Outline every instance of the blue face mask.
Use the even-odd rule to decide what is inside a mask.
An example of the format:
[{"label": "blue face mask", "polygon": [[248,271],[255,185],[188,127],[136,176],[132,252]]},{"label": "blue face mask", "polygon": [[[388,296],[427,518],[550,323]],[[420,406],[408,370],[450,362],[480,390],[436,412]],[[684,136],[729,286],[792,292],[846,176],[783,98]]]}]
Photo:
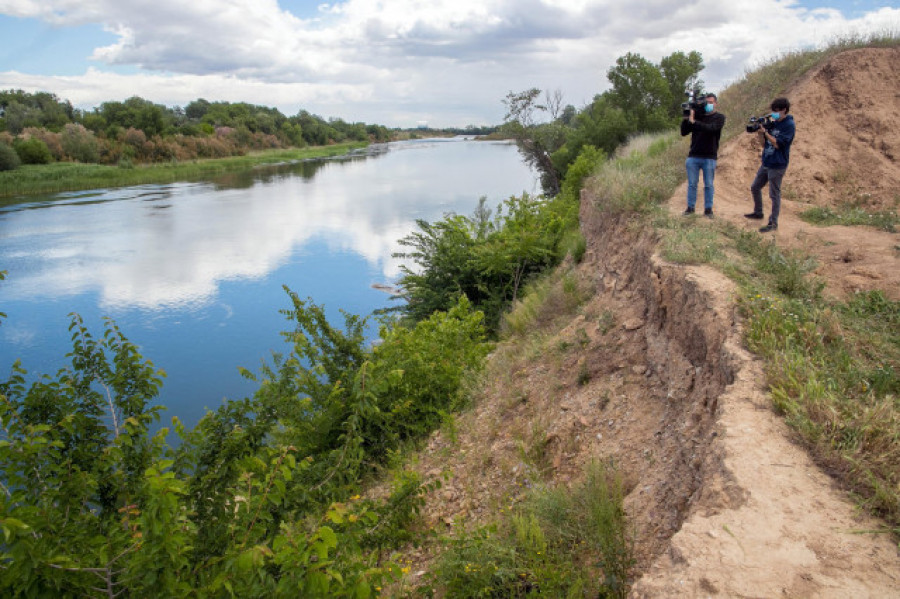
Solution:
[{"label": "blue face mask", "polygon": [[706,113],[711,113],[714,109],[714,108],[713,104],[707,103],[704,109]]},{"label": "blue face mask", "polygon": [[778,112],[772,112],[770,116],[771,116],[772,119],[776,121],[779,120],[780,116],[780,113]]}]

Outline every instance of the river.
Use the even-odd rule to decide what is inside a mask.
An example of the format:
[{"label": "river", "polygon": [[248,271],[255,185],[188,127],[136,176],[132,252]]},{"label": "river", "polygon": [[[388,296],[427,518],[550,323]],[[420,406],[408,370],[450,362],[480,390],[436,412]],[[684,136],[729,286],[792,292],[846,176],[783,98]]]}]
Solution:
[{"label": "river", "polygon": [[402,249],[397,241],[415,230],[415,220],[438,221],[447,211],[470,215],[484,195],[492,208],[508,196],[538,192],[538,182],[511,144],[458,138],[391,143],[361,154],[335,159],[269,166],[228,174],[211,181],[141,186],[23,198],[0,206],[0,270],[7,270],[7,279],[0,282],[0,311],[8,315],[0,326],[0,378],[5,379],[14,360],[19,358],[31,377],[53,373],[66,364],[65,355],[70,350],[69,313],[79,313],[96,338],[102,335],[104,317],[112,318],[143,355],[167,373],[158,402],[166,407],[163,423],[177,415],[189,428],[226,398],[237,399],[253,394],[256,385],[238,374],[239,366],[254,372],[275,352],[286,349],[278,332],[290,327],[278,310],[290,307],[283,285],[323,306],[334,324],[342,324],[339,310],[362,315],[397,304],[382,288],[397,283],[400,263],[390,255]]}]

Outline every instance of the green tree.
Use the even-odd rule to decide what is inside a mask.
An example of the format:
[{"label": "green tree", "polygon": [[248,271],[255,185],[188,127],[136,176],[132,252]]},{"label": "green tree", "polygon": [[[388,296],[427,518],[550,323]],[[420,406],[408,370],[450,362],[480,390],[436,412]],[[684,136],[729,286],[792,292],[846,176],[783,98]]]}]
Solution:
[{"label": "green tree", "polygon": [[85,163],[94,163],[98,162],[99,158],[98,146],[97,141],[93,134],[80,124],[74,124],[70,123],[65,126],[61,135],[61,142],[63,150],[71,159]]},{"label": "green tree", "polygon": [[190,102],[185,108],[185,113],[188,119],[195,121],[201,120],[209,110],[211,105],[210,102],[202,98]]},{"label": "green tree", "polygon": [[606,75],[613,87],[606,94],[612,104],[624,111],[634,131],[648,132],[661,130],[671,125],[669,114],[672,98],[669,85],[658,67],[638,54],[628,53],[617,59],[615,66],[610,68]]},{"label": "green tree", "polygon": [[251,399],[227,403],[189,432],[174,422],[184,441],[176,452],[165,445],[166,429],[149,434],[160,408],[153,406],[163,376],[109,320],[102,338],[94,339],[78,317],[73,315],[71,364],[56,374],[26,383],[27,372],[16,362],[9,379],[0,383],[0,535],[0,593],[4,596],[108,596],[371,597],[398,572],[378,551],[408,538],[403,531],[422,504],[422,495],[438,485],[421,485],[413,475],[400,477],[393,493],[382,501],[352,499],[361,478],[383,464],[404,442],[427,435],[462,398],[463,381],[488,353],[481,316],[465,300],[409,329],[390,321],[383,324],[380,344],[373,348],[362,333],[365,320],[346,314],[346,331],[330,326],[323,309],[290,293],[292,307],[284,313],[296,327],[284,334],[291,350],[261,372],[259,392]]},{"label": "green tree", "polygon": [[577,114],[563,146],[553,153],[552,160],[558,171],[567,175],[569,168],[586,146],[592,146],[609,156],[634,133],[634,124],[628,117],[626,111],[614,105],[606,95],[597,95],[594,101]]},{"label": "green tree", "polygon": [[14,135],[18,135],[26,127],[39,125],[38,113],[35,109],[16,101],[13,101],[4,107],[4,114],[6,130]]},{"label": "green tree", "polygon": [[0,122],[4,123],[7,130],[14,134],[19,134],[25,127],[44,127],[54,131],[59,131],[65,124],[74,121],[74,109],[68,101],[62,101],[54,95],[47,92],[28,93],[21,90],[0,91]]},{"label": "green tree", "polygon": [[668,109],[669,116],[677,118],[682,117],[681,105],[686,99],[685,91],[689,81],[694,81],[696,86],[702,90],[703,83],[695,78],[703,70],[704,66],[702,56],[699,52],[693,51],[687,54],[679,51],[662,58],[659,67],[668,85],[671,99]]}]

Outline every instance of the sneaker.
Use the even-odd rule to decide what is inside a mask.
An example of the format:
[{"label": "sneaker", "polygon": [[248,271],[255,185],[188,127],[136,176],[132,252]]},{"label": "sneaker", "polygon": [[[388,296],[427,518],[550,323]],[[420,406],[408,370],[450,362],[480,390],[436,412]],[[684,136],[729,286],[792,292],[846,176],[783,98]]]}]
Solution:
[{"label": "sneaker", "polygon": [[708,218],[713,218],[714,214],[713,215],[713,210],[710,208],[708,208],[704,210],[704,216]]},{"label": "sneaker", "polygon": [[760,220],[764,218],[764,214],[762,213],[758,213],[754,212],[752,213],[744,214],[745,218],[752,219]]},{"label": "sneaker", "polygon": [[770,223],[765,226],[759,229],[759,232],[764,233],[770,232],[776,230],[777,230],[777,224]]},{"label": "sneaker", "polygon": [[693,214],[695,213],[695,209],[692,207],[688,207],[682,214],[686,216],[689,215]]}]

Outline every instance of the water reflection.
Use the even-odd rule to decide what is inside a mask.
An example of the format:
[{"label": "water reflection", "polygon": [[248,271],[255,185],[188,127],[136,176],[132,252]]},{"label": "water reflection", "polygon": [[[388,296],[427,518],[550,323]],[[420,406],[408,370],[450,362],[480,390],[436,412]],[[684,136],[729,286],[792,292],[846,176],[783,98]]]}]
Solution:
[{"label": "water reflection", "polygon": [[0,368],[7,369],[17,357],[32,374],[56,372],[70,348],[67,313],[78,312],[96,335],[102,330],[102,317],[111,316],[142,352],[169,373],[160,401],[191,427],[207,408],[217,406],[224,397],[238,398],[253,393],[252,384],[238,376],[237,366],[253,369],[274,350],[282,349],[279,333],[285,324],[278,310],[287,307],[283,284],[325,306],[338,319],[338,308],[361,316],[392,304],[388,294],[371,286],[394,284],[400,265],[390,254],[403,248],[397,242],[415,229],[415,219],[436,220],[449,211],[470,214],[484,195],[492,206],[510,195],[534,191],[537,183],[512,146],[483,142],[393,143],[372,155],[279,165],[232,174],[210,181],[61,194],[0,207],[0,270],[8,270],[8,278],[0,284],[0,310],[9,315],[0,328]]},{"label": "water reflection", "polygon": [[[441,157],[459,159],[460,146],[467,145],[466,153],[479,153],[479,144],[445,144],[409,144],[391,152],[353,158],[279,165],[226,175],[211,183],[174,184],[62,195],[61,199],[8,208],[0,213],[0,233],[3,237],[3,262],[11,274],[3,289],[3,296],[20,300],[77,295],[97,290],[101,307],[138,307],[151,310],[210,302],[220,281],[262,278],[285,263],[293,250],[318,237],[333,251],[353,251],[381,269],[386,280],[398,275],[398,263],[390,255],[401,248],[397,241],[411,231],[415,218],[434,217],[465,204],[467,214],[494,176],[469,160],[461,173]],[[453,151],[434,154],[434,148]],[[432,153],[420,152],[424,146],[432,149]]]}]

